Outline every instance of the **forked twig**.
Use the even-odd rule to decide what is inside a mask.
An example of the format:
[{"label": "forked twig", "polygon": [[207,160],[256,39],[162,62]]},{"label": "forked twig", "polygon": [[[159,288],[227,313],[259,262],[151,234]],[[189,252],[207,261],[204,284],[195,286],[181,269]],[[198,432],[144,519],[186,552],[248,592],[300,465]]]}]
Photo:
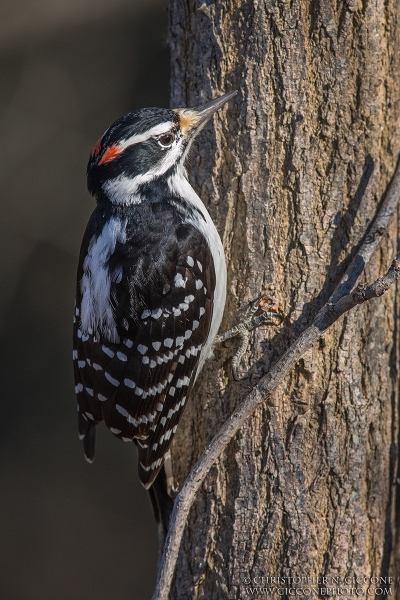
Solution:
[{"label": "forked twig", "polygon": [[395,173],[379,210],[367,232],[359,249],[327,304],[324,305],[313,322],[290,347],[270,371],[246,397],[212,440],[190,473],[176,498],[156,585],[152,600],[167,600],[171,586],[179,551],[181,541],[189,512],[199,488],[208,472],[239,429],[255,410],[279,385],[301,357],[342,314],[356,305],[383,294],[400,275],[400,256],[394,261],[387,274],[368,287],[358,286],[354,292],[350,293],[360,275],[386,233],[398,205],[400,196],[400,169],[398,164]]}]

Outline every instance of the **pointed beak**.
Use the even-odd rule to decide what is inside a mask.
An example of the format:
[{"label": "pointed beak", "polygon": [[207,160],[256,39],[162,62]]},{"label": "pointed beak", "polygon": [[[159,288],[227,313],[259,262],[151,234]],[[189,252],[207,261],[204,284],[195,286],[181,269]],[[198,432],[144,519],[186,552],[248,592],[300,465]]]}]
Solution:
[{"label": "pointed beak", "polygon": [[198,107],[189,109],[175,109],[175,111],[178,115],[180,120],[181,131],[187,138],[191,138],[197,135],[214,114],[217,111],[227,102],[237,94],[237,90],[223,96]]}]

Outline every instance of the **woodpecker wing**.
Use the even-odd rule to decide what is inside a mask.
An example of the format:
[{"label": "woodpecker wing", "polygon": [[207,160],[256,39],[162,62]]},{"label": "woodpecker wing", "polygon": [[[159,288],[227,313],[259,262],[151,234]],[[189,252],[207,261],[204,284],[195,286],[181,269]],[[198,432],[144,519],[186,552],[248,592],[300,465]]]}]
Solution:
[{"label": "woodpecker wing", "polygon": [[[74,348],[76,387],[79,407],[80,436],[84,439],[86,457],[91,461],[94,456],[94,425],[103,419],[114,434],[126,441],[136,440],[139,452],[139,476],[146,489],[150,486],[162,465],[197,373],[200,357],[208,336],[212,319],[215,276],[212,254],[206,239],[197,227],[180,219],[168,205],[159,203],[137,209],[134,223],[120,221],[118,226],[109,219],[97,215],[89,224],[79,267]],[[93,280],[96,275],[104,287],[96,290]],[[102,237],[107,240],[114,239],[105,252]],[[97,257],[91,263],[87,256]],[[91,319],[88,327],[88,313]]]}]

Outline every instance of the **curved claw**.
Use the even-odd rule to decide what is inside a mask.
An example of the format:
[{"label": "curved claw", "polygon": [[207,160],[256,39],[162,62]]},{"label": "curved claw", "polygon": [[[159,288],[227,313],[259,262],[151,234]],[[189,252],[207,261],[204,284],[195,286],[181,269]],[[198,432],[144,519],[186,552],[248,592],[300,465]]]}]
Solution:
[{"label": "curved claw", "polygon": [[[250,335],[250,331],[263,324],[271,323],[272,325],[277,324],[273,320],[278,319],[280,325],[285,317],[277,311],[279,307],[263,292],[256,300],[251,303],[247,310],[243,319],[238,324],[228,331],[216,337],[215,342],[219,343],[233,337],[239,337],[241,341],[239,348],[232,360],[232,373],[235,381],[244,381],[249,375],[239,376],[239,368],[240,362],[246,351],[249,343]],[[270,307],[270,310],[265,310]]]},{"label": "curved claw", "polygon": [[258,316],[253,318],[253,323],[254,323],[253,327],[257,327],[259,325],[264,321],[268,322],[269,321],[273,322],[274,318],[279,319],[279,324],[281,324],[284,319],[283,315],[279,313],[275,312],[264,312]]},{"label": "curved claw", "polygon": [[247,371],[245,375],[241,376],[239,376],[237,367],[234,367],[232,364],[232,374],[235,381],[238,382],[247,380],[249,378],[249,374]]}]

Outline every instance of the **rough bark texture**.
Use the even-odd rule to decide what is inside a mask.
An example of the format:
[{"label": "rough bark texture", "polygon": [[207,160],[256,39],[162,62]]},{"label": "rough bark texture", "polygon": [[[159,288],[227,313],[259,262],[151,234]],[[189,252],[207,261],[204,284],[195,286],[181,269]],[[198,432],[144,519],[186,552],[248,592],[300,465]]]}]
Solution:
[{"label": "rough bark texture", "polygon": [[[399,8],[398,0],[322,1],[230,0],[220,1],[170,0],[170,36],[172,55],[172,106],[195,105],[233,89],[239,89],[238,95],[199,139],[193,156],[190,178],[214,218],[224,243],[228,267],[228,298],[222,330],[230,326],[237,309],[266,289],[287,315],[282,328],[256,330],[244,366],[252,367],[252,384],[260,378],[313,318],[332,292],[378,204],[394,170],[400,149]],[[266,407],[260,407],[211,471],[192,510],[182,546],[171,598],[245,598],[248,578],[267,577],[329,577],[375,577],[396,575],[398,435],[399,310],[395,285],[386,295],[356,309],[328,331],[322,343],[312,349]],[[235,346],[227,343],[206,366],[178,429],[172,451],[174,474],[180,486],[191,466],[248,389],[248,383],[233,383],[229,359]],[[368,283],[385,273],[397,251],[398,225],[396,221],[365,274]]]}]

